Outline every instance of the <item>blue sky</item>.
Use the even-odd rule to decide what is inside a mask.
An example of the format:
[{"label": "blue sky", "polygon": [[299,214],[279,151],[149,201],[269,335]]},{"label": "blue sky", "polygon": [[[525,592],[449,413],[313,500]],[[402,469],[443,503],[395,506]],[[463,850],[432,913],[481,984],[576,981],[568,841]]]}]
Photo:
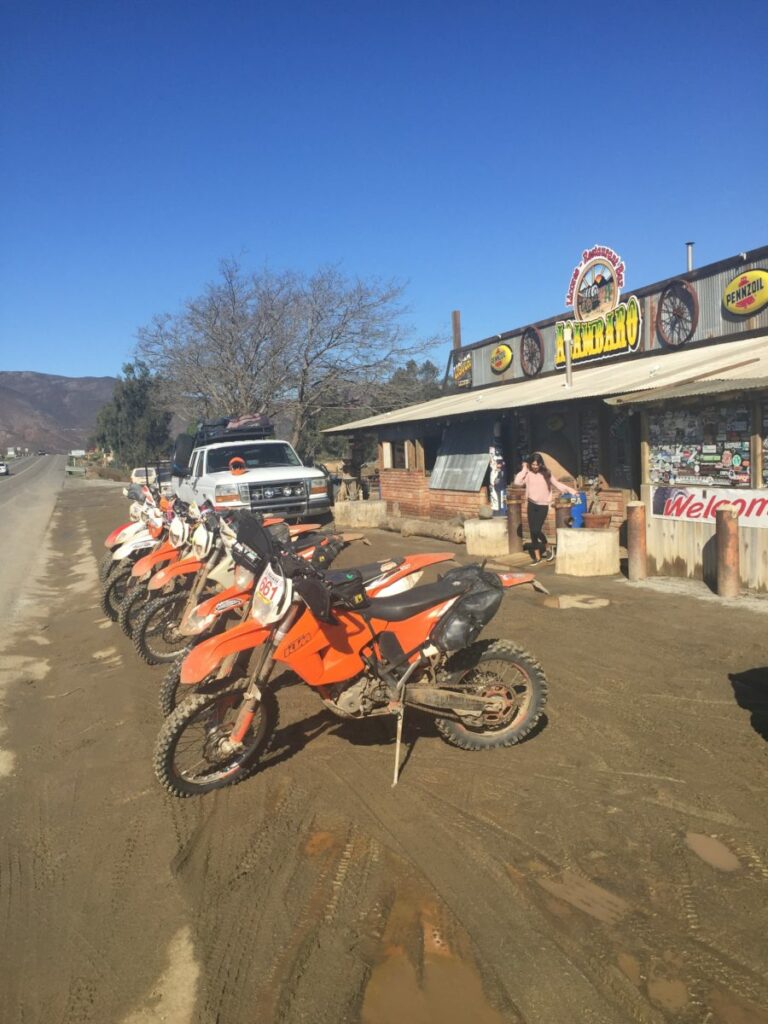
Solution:
[{"label": "blue sky", "polygon": [[[332,261],[350,275],[404,279],[414,336],[450,335],[450,311],[461,309],[465,343],[560,312],[571,271],[585,246],[612,245],[627,262],[627,286],[640,286],[685,269],[685,240],[695,239],[697,266],[767,243],[768,82],[763,5],[691,2],[620,5],[421,2],[111,2],[43,3],[6,1],[0,9],[0,226],[0,367],[77,375],[115,374],[132,352],[136,330],[156,313],[175,310],[215,275],[220,258],[238,256],[245,266],[310,270]],[[433,352],[442,365],[447,345]]]}]

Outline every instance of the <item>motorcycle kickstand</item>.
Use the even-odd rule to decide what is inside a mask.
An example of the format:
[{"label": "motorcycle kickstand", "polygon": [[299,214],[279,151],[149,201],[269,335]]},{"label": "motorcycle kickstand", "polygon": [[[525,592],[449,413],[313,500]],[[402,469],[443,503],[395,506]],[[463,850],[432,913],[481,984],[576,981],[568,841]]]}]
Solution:
[{"label": "motorcycle kickstand", "polygon": [[404,686],[402,682],[399,687],[398,701],[399,706],[395,712],[397,716],[396,737],[395,760],[392,788],[398,785],[400,769],[400,755],[401,751],[403,723],[405,707],[404,696]]}]

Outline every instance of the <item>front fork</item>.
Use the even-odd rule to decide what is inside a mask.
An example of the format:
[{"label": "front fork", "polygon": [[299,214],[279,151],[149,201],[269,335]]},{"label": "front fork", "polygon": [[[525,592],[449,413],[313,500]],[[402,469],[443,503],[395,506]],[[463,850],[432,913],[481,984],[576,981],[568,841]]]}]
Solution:
[{"label": "front fork", "polygon": [[187,617],[199,602],[199,598],[204,588],[209,574],[214,569],[221,557],[221,542],[217,540],[214,550],[206,563],[198,570],[197,577],[191,588],[179,621],[183,623]]},{"label": "front fork", "polygon": [[293,602],[285,616],[265,644],[248,676],[245,693],[229,740],[233,747],[241,746],[256,714],[257,707],[261,699],[260,685],[267,682],[275,664],[274,652],[283,641],[294,624],[301,610],[301,603]]}]

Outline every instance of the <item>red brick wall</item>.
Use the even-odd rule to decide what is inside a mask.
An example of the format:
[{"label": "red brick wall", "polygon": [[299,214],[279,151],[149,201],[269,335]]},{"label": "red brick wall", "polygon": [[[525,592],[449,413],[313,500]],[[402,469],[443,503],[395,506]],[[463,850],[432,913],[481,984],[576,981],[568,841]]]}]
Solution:
[{"label": "red brick wall", "polygon": [[388,514],[395,514],[395,504],[399,505],[400,515],[441,520],[449,520],[459,514],[469,517],[476,517],[481,506],[489,504],[485,487],[478,492],[429,490],[429,479],[422,470],[381,469],[380,474],[381,498],[387,502]]},{"label": "red brick wall", "polygon": [[627,492],[617,488],[603,488],[597,496],[597,504],[602,512],[611,514],[611,527],[620,528],[623,523],[626,519],[626,508]]},{"label": "red brick wall", "polygon": [[[441,520],[448,520],[459,514],[468,517],[476,517],[481,506],[488,505],[487,491],[484,487],[478,492],[429,490],[429,479],[421,470],[383,469],[380,474],[381,498],[386,501],[389,515],[395,513],[395,504],[399,505],[400,515]],[[619,528],[626,519],[626,493],[622,490],[605,488],[598,494],[598,502],[611,516],[611,526]],[[524,537],[528,539],[527,504],[524,499],[524,488],[511,485],[508,489],[508,497],[515,495],[521,497],[522,516]],[[554,502],[550,508],[544,528],[545,536],[554,542],[556,535]]]}]

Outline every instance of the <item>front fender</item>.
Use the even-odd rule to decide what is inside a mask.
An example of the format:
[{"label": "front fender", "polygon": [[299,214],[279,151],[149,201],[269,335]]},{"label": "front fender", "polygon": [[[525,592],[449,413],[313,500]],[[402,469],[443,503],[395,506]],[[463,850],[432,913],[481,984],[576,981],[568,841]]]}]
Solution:
[{"label": "front fender", "polygon": [[212,614],[221,614],[225,611],[238,607],[250,600],[253,592],[253,584],[245,588],[233,586],[221,591],[199,604],[194,610],[195,614],[202,617]]},{"label": "front fender", "polygon": [[264,643],[270,636],[271,630],[249,619],[223,633],[213,636],[194,647],[182,663],[180,679],[181,683],[187,685],[195,685],[212,674],[227,657],[245,650],[252,649]]},{"label": "front fender", "polygon": [[156,566],[165,562],[173,564],[179,560],[180,554],[169,542],[165,542],[162,546],[155,551],[139,559],[135,564],[132,570],[132,576],[140,578],[150,571]]},{"label": "front fender", "polygon": [[241,609],[251,601],[253,590],[253,584],[244,589],[237,586],[232,586],[216,593],[199,604],[185,614],[178,628],[181,634],[187,636],[195,636],[210,629],[216,619],[227,612]]},{"label": "front fender", "polygon": [[153,590],[158,590],[163,588],[172,580],[177,577],[198,572],[202,567],[204,563],[196,558],[191,557],[179,561],[160,570],[153,576],[148,585],[148,589]]},{"label": "front fender", "polygon": [[112,557],[114,561],[120,561],[144,549],[153,548],[156,544],[156,540],[152,538],[148,531],[144,530],[128,541],[123,543],[114,550]]},{"label": "front fender", "polygon": [[112,548],[117,545],[119,536],[123,531],[136,524],[131,521],[124,523],[113,530],[104,540],[104,546],[107,548]]}]

